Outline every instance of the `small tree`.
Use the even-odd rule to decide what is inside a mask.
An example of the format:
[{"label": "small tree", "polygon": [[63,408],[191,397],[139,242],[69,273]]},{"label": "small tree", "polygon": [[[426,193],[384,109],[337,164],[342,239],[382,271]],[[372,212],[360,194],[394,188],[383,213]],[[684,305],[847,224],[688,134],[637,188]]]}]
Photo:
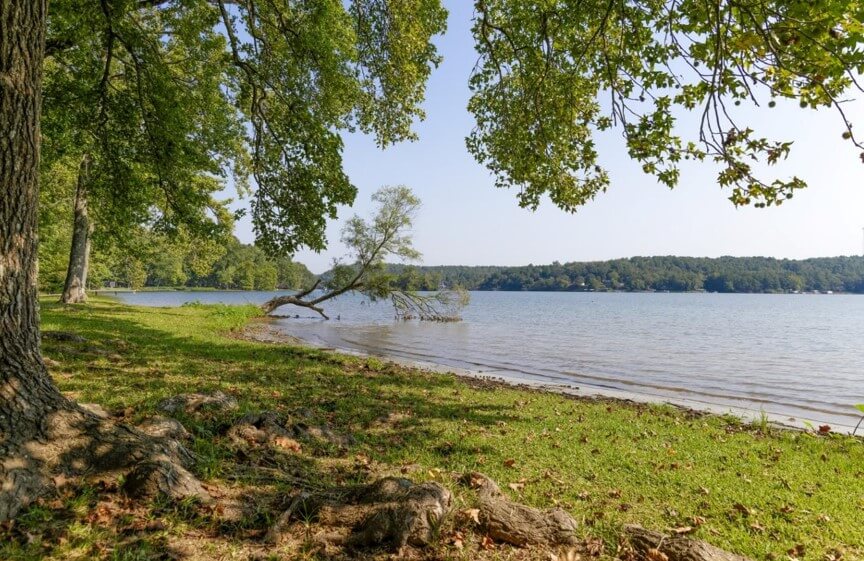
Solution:
[{"label": "small tree", "polygon": [[[295,295],[275,297],[263,305],[263,309],[267,314],[284,305],[294,305],[309,308],[329,319],[319,304],[349,292],[359,292],[374,302],[388,297],[393,304],[397,319],[416,319],[438,321],[458,320],[458,311],[467,304],[467,292],[459,289],[440,290],[431,295],[420,294],[404,283],[399,283],[397,278],[388,268],[386,261],[391,258],[407,261],[418,261],[421,255],[413,246],[410,230],[421,202],[406,186],[390,186],[379,189],[371,198],[377,205],[377,209],[371,220],[367,221],[356,215],[348,221],[343,229],[341,240],[349,249],[348,257],[336,261],[325,282],[319,279],[307,289]],[[323,284],[323,293],[313,298],[309,297]]]}]

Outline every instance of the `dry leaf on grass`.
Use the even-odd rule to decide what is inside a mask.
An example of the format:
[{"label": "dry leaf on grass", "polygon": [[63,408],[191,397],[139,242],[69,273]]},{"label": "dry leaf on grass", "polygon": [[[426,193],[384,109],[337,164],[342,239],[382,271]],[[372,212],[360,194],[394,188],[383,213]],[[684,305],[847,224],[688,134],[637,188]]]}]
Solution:
[{"label": "dry leaf on grass", "polygon": [[476,524],[480,524],[479,515],[481,510],[474,508],[469,509],[465,509],[460,512],[460,518],[464,521],[468,522],[472,522]]},{"label": "dry leaf on grass", "polygon": [[302,449],[301,445],[296,441],[290,438],[282,436],[274,438],[274,444],[279,447],[283,449],[291,451],[297,453],[301,453]]}]

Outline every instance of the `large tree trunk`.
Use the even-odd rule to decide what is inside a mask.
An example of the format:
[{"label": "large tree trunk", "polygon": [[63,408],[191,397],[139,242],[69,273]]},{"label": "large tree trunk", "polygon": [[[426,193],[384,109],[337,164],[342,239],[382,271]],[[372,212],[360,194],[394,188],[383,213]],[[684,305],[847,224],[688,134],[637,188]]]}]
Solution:
[{"label": "large tree trunk", "polygon": [[69,262],[61,302],[67,304],[86,302],[86,284],[89,266],[92,226],[89,218],[88,205],[88,187],[91,158],[90,154],[85,154],[79,167],[76,195],[74,204],[73,233],[71,245]]},{"label": "large tree trunk", "polygon": [[0,489],[0,519],[14,515],[19,498],[32,495],[38,485],[26,474],[30,466],[18,456],[17,441],[33,439],[42,414],[62,405],[65,401],[50,380],[40,356],[37,301],[37,242],[36,231],[39,160],[39,127],[41,100],[41,64],[43,52],[46,0],[0,0],[0,109],[0,181],[3,190],[0,200],[0,448],[2,485]]},{"label": "large tree trunk", "polygon": [[181,461],[190,457],[175,443],[155,439],[87,412],[65,398],[54,385],[41,358],[37,293],[37,214],[40,135],[41,77],[47,4],[46,0],[0,0],[0,177],[0,366],[0,520],[12,518],[28,503],[51,488],[64,476],[112,472],[135,465],[128,479],[139,484],[137,489],[151,489],[177,495],[202,493],[197,483],[181,465]]}]

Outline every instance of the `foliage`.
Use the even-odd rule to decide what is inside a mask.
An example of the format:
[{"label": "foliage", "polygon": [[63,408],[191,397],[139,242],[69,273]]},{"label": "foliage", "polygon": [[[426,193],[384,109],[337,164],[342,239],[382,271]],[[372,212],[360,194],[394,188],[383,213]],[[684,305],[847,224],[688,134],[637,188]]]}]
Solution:
[{"label": "foliage", "polygon": [[[392,274],[386,262],[389,257],[407,261],[414,261],[420,259],[420,253],[413,246],[411,230],[415,216],[420,206],[420,201],[407,186],[387,186],[381,188],[371,196],[377,208],[369,221],[355,215],[343,227],[341,240],[348,250],[347,257],[334,260],[334,265],[326,275],[298,294],[273,298],[262,307],[268,313],[283,305],[295,305],[309,308],[328,318],[319,304],[349,292],[358,292],[373,301],[389,298],[393,304],[397,318],[448,321],[458,320],[458,313],[468,302],[467,292],[459,290],[439,290],[433,295],[422,295],[415,291],[412,280],[403,275],[398,278]],[[320,284],[324,293],[316,292]]]},{"label": "foliage", "polygon": [[210,270],[194,279],[189,285],[194,286],[209,286],[219,288],[257,290],[296,289],[314,282],[314,276],[304,265],[294,262],[288,257],[271,258],[261,249],[253,245],[240,244],[235,238],[227,247],[223,255],[215,262]]},{"label": "foliage", "polygon": [[[273,258],[256,246],[243,244],[232,236],[226,243],[220,238],[201,238],[182,227],[170,234],[143,227],[132,229],[133,235],[119,246],[96,243],[91,261],[90,288],[102,288],[112,281],[117,286],[136,290],[146,287],[184,287],[256,290],[294,289],[310,285],[316,278],[304,265],[284,256]],[[68,260],[70,229],[66,227],[68,220],[60,222],[52,215],[46,222],[47,226],[40,242],[40,257],[45,265],[40,274],[40,291],[53,293],[62,287]],[[64,213],[57,213],[57,217],[71,217],[71,209]]]},{"label": "foliage", "polygon": [[348,286],[353,290],[361,292],[373,300],[389,296],[392,279],[385,266],[385,261],[389,257],[407,261],[417,261],[421,255],[413,246],[410,230],[420,206],[420,201],[406,186],[382,187],[371,198],[378,208],[371,220],[367,221],[356,215],[347,221],[342,231],[341,241],[348,249],[347,256],[334,262],[332,273],[325,282],[325,287],[331,290],[338,290]]},{"label": "foliage", "polygon": [[519,267],[472,266],[453,266],[419,267],[412,272],[398,265],[390,265],[389,270],[394,274],[437,279],[443,286],[458,285],[470,290],[580,291],[585,290],[662,291],[760,292],[785,292],[806,291],[864,293],[864,257],[843,257],[796,260],[755,257],[698,258],[666,256],[662,257],[641,257],[595,262],[554,263],[550,265],[531,265]]},{"label": "foliage", "polygon": [[431,69],[440,61],[430,37],[445,30],[446,14],[438,0],[376,1],[298,3],[288,0],[231,2],[220,0],[127,0],[93,2],[83,6],[72,0],[58,0],[50,5],[46,54],[44,128],[46,161],[90,153],[94,156],[94,188],[103,209],[95,214],[96,223],[111,222],[102,231],[110,236],[124,228],[147,224],[170,231],[178,224],[213,232],[223,224],[212,216],[225,213],[212,196],[223,187],[229,172],[242,195],[250,191],[249,177],[254,178],[252,217],[261,247],[272,253],[292,253],[301,246],[323,249],[325,220],[336,216],[337,204],[351,204],[356,192],[342,169],[340,131],[359,129],[374,135],[381,146],[413,137],[412,122],[424,116],[420,106]]},{"label": "foliage", "polygon": [[[765,179],[766,168],[789,156],[792,142],[767,138],[744,123],[746,106],[773,108],[779,100],[792,100],[804,108],[834,107],[843,119],[843,137],[864,150],[842,108],[850,89],[863,91],[857,77],[864,69],[864,6],[856,0],[716,0],[661,0],[584,3],[571,0],[477,0],[473,32],[480,58],[469,83],[473,94],[468,106],[477,123],[467,142],[469,150],[494,173],[498,187],[518,187],[520,205],[535,209],[544,193],[559,207],[572,212],[609,186],[609,173],[598,164],[597,133],[619,127],[630,157],[642,164],[643,170],[671,188],[678,183],[681,160],[711,160],[719,166],[718,184],[732,188],[730,199],[736,205],[779,205],[806,184],[801,178]],[[699,122],[697,129],[684,136],[677,118],[692,114]]]},{"label": "foliage", "polygon": [[351,204],[357,191],[342,170],[340,131],[357,129],[374,134],[381,146],[413,137],[410,127],[414,118],[424,117],[419,106],[431,68],[440,62],[430,37],[445,30],[446,14],[437,0],[411,0],[400,2],[365,0],[299,3],[286,0],[238,2],[230,11],[225,1],[217,0],[218,14],[228,38],[227,84],[251,132],[244,140],[250,154],[249,165],[257,186],[252,203],[252,218],[259,246],[271,253],[292,252],[303,245],[320,251],[325,246],[324,230],[327,218],[335,218],[338,204]]},{"label": "foliage", "polygon": [[[631,522],[658,529],[692,527],[691,536],[756,559],[785,558],[789,550],[806,551],[806,559],[860,558],[864,553],[860,529],[861,500],[860,472],[864,459],[862,442],[838,435],[819,436],[781,429],[765,433],[731,418],[696,414],[667,406],[571,397],[481,383],[441,373],[424,373],[381,361],[283,345],[261,344],[221,334],[243,322],[209,305],[164,309],[130,307],[96,297],[91,304],[71,310],[46,299],[42,302],[44,329],[76,331],[90,341],[80,344],[44,341],[45,354],[60,363],[51,370],[62,389],[112,411],[124,411],[129,423],[157,414],[157,401],[182,392],[220,390],[237,397],[241,409],[228,417],[206,415],[182,420],[193,436],[200,474],[215,492],[250,497],[255,505],[268,505],[307,486],[372,481],[381,474],[401,473],[415,481],[436,480],[450,487],[453,475],[476,469],[498,480],[507,494],[534,507],[560,506],[579,519],[580,538],[602,538],[606,547],[598,561],[614,560],[620,527]],[[140,503],[115,511],[115,493],[84,492],[74,486],[54,501],[34,506],[16,525],[24,531],[1,530],[0,559],[120,558],[137,547],[149,549],[148,559],[167,555],[172,543],[183,543],[190,557],[251,556],[260,553],[260,542],[247,536],[262,533],[278,514],[265,506],[234,523],[214,508],[204,508],[193,518],[162,503]],[[242,414],[263,411],[303,412],[303,422],[313,426],[329,422],[334,431],[355,435],[347,450],[306,442],[301,453],[260,456],[239,457],[224,428]],[[503,545],[488,552],[467,543],[463,552],[444,545],[437,558],[509,559]],[[157,531],[140,531],[129,541],[129,528],[159,520]],[[471,508],[470,496],[456,494],[458,509]],[[278,553],[287,558],[305,558],[294,549]],[[535,558],[549,559],[547,551],[534,551]],[[255,308],[242,308],[239,314],[256,314]],[[521,549],[519,559],[533,552]]]},{"label": "foliage", "polygon": [[[219,62],[224,54],[224,38],[213,28],[213,17],[192,4],[181,9],[139,9],[139,2],[93,2],[85,4],[69,0],[52,1],[48,25],[47,56],[44,63],[44,94],[41,124],[43,135],[43,177],[55,169],[59,161],[75,167],[86,157],[91,161],[87,191],[91,217],[97,226],[95,233],[103,248],[134,236],[136,226],[147,224],[169,233],[181,226],[202,237],[231,232],[231,217],[213,195],[223,188],[229,166],[243,158],[237,136],[243,134],[237,111],[223,88]],[[67,195],[69,209],[74,188]]]}]

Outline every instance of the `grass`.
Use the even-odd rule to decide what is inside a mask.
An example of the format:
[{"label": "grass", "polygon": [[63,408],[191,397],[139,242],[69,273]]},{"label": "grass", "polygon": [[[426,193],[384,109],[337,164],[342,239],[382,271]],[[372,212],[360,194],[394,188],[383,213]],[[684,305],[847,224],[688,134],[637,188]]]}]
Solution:
[{"label": "grass", "polygon": [[[124,422],[136,422],[152,414],[159,400],[179,393],[220,389],[237,397],[242,407],[227,417],[181,418],[195,438],[191,446],[199,458],[197,473],[208,484],[260,506],[229,524],[200,504],[131,503],[115,493],[110,482],[98,488],[84,484],[32,506],[0,540],[0,559],[96,559],[135,560],[223,557],[319,558],[324,553],[304,546],[294,550],[260,550],[259,536],[280,513],[271,507],[303,481],[322,486],[364,481],[383,473],[406,473],[415,480],[438,479],[457,493],[457,509],[469,508],[473,498],[453,485],[454,475],[473,470],[486,472],[519,501],[540,507],[563,506],[579,521],[583,539],[604,541],[603,558],[615,558],[621,527],[632,522],[657,530],[691,527],[691,536],[755,559],[864,559],[864,446],[861,439],[774,429],[766,422],[747,425],[734,418],[697,414],[669,406],[567,397],[407,369],[380,360],[346,356],[311,349],[253,342],[230,335],[255,317],[256,308],[194,305],[161,309],[130,307],[102,298],[84,306],[68,307],[42,302],[43,330],[75,331],[89,340],[83,344],[45,342],[44,353],[58,364],[50,369],[61,389],[81,402],[95,402],[124,415]],[[347,453],[325,443],[304,448],[302,454],[282,455],[267,478],[240,461],[223,434],[234,417],[257,410],[300,411],[356,438]],[[434,558],[471,559],[480,554],[474,545],[461,550],[442,544]],[[482,555],[505,558],[510,554],[502,547]]]}]

